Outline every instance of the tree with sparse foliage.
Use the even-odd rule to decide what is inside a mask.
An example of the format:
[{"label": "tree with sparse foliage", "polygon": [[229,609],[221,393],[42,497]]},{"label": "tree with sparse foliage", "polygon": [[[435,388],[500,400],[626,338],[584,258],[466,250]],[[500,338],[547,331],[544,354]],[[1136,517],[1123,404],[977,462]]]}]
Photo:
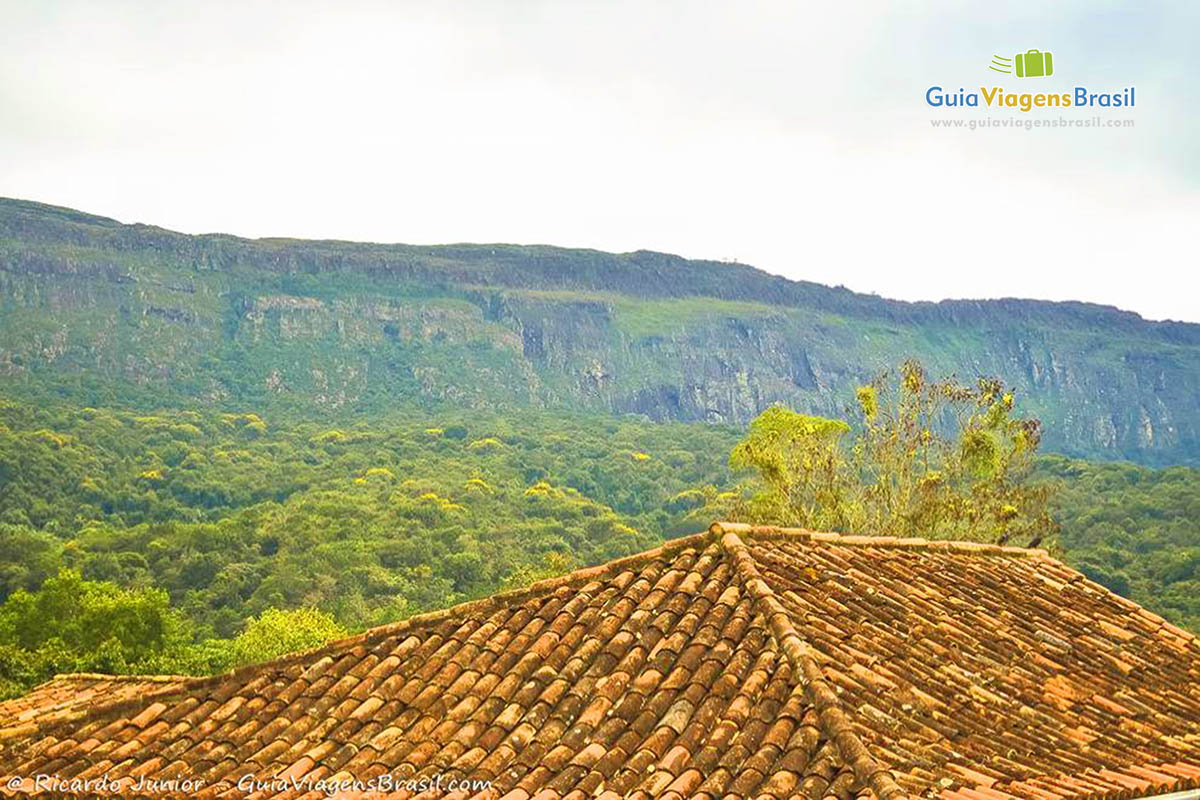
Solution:
[{"label": "tree with sparse foliage", "polygon": [[850,475],[842,440],[851,429],[845,422],[800,414],[781,407],[771,407],[758,416],[751,424],[746,438],[733,448],[729,464],[736,469],[755,469],[764,487],[740,513],[759,521],[775,521],[825,529],[841,529],[855,523],[850,505]]},{"label": "tree with sparse foliage", "polygon": [[856,392],[856,424],[799,414],[780,407],[768,409],[751,424],[748,436],[731,451],[730,466],[756,472],[760,490],[734,508],[733,514],[744,519],[874,535],[913,536],[1034,545],[1047,541],[1058,529],[1049,512],[1052,485],[1030,480],[1040,436],[1039,422],[1016,415],[1014,395],[998,380],[986,378],[971,386],[948,380],[931,380],[919,362],[907,361],[896,374],[885,373]]}]

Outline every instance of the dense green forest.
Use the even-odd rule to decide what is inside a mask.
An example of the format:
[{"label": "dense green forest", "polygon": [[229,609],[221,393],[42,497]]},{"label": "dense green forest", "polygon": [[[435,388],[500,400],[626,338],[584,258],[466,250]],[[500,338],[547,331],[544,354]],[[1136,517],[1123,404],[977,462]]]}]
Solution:
[{"label": "dense green forest", "polygon": [[1066,560],[1093,580],[1153,610],[1177,624],[1200,632],[1200,470],[1186,467],[1152,469],[1128,463],[1100,464],[1046,455],[1039,463],[1039,477],[1056,483],[1055,513],[1062,526],[1060,543]]},{"label": "dense green forest", "polygon": [[478,596],[543,565],[548,557],[592,564],[652,546],[671,533],[694,487],[728,481],[724,460],[737,433],[721,428],[545,415],[508,420],[477,415],[396,417],[367,426],[332,428],[239,414],[168,412],[150,415],[101,409],[48,411],[8,402],[0,407],[0,523],[6,527],[1,592],[34,587],[62,566],[80,570],[85,578],[164,588],[206,634],[225,636],[237,630],[245,616],[272,606],[322,605],[347,625],[358,626]]},{"label": "dense green forest", "polygon": [[[597,563],[652,547],[664,537],[700,529],[706,523],[685,518],[707,499],[703,488],[730,482],[725,459],[738,433],[728,428],[594,417],[526,414],[518,420],[478,414],[399,414],[365,424],[336,427],[256,415],[182,411],[138,412],[0,401],[0,597],[9,599],[0,615],[0,640],[11,645],[0,665],[18,685],[68,669],[205,670],[229,665],[230,650],[182,646],[238,636],[248,620],[275,609],[321,608],[342,629],[356,629],[435,609],[587,563]],[[72,623],[58,636],[46,617],[108,618],[92,608],[123,608],[139,621],[126,644],[104,646],[103,631],[122,629],[122,623]],[[33,602],[40,587],[49,586],[71,600]],[[150,652],[132,644],[150,629],[158,633]]]},{"label": "dense green forest", "polygon": [[[205,672],[322,641],[335,634],[401,618],[647,548],[667,537],[696,532],[741,490],[727,459],[745,431],[728,427],[561,413],[500,414],[401,412],[336,427],[299,416],[167,409],[151,412],[0,400],[0,689],[9,694],[64,670]],[[1200,470],[1091,463],[1051,455],[1038,461],[1037,479],[1055,483],[1063,556],[1096,580],[1177,622],[1200,630]]]}]

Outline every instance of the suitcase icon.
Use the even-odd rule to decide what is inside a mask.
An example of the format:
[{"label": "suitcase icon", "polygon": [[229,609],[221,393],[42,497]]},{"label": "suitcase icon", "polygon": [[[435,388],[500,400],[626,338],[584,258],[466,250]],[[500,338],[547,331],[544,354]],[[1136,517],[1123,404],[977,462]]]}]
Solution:
[{"label": "suitcase icon", "polygon": [[1025,54],[1018,53],[1015,57],[1015,68],[1017,77],[1038,77],[1049,76],[1053,74],[1053,61],[1051,52],[1042,52],[1036,49],[1030,49]]}]

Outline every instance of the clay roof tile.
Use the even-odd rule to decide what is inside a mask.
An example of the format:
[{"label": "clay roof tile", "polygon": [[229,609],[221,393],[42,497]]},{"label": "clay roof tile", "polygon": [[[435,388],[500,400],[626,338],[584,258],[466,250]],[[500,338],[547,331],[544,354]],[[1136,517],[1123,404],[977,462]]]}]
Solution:
[{"label": "clay roof tile", "polygon": [[670,542],[651,552],[360,634],[316,649],[209,678],[64,676],[0,707],[0,772],[138,777],[201,776],[212,782],[198,797],[235,796],[240,773],[295,777],[450,776],[491,781],[473,795],[488,798],[742,797],[889,800],[912,794],[960,800],[1108,799],[1200,786],[1200,670],[1197,638],[1097,586],[1042,552],[968,543],[843,535],[719,522],[707,533]]}]

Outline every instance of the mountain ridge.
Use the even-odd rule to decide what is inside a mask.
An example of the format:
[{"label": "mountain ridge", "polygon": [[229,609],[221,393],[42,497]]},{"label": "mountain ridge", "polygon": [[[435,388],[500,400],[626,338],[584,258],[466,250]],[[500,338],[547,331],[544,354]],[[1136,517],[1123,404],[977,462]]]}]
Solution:
[{"label": "mountain ridge", "polygon": [[567,406],[669,419],[743,423],[777,401],[815,413],[839,415],[854,384],[908,356],[923,358],[934,371],[966,378],[992,373],[1013,383],[1047,424],[1047,444],[1068,454],[1167,463],[1200,459],[1200,323],[1149,320],[1109,305],[1013,298],[903,301],[777,276],[740,263],[694,260],[647,250],[619,253],[544,245],[476,244],[418,245],[187,234],[30,201],[0,198],[0,340],[0,373],[34,386],[78,376],[134,385],[213,403],[256,404],[287,397],[319,407],[364,411],[390,403],[506,408]]},{"label": "mountain ridge", "polygon": [[[335,238],[307,238],[284,236],[250,237],[216,231],[192,234],[144,222],[127,222],[62,206],[17,198],[0,197],[0,206],[42,213],[62,214],[74,222],[93,224],[108,228],[126,228],[174,237],[237,243],[242,245],[325,246],[360,248],[391,248],[425,254],[463,257],[482,250],[505,250],[510,252],[549,253],[561,255],[674,262],[712,268],[728,268],[748,272],[763,281],[799,286],[912,309],[968,307],[976,305],[1032,305],[1112,314],[1150,325],[1179,326],[1195,329],[1200,342],[1200,323],[1169,319],[1149,319],[1136,312],[1111,304],[1072,300],[1053,300],[1015,295],[989,298],[961,297],[932,300],[905,300],[804,279],[788,278],[742,262],[707,259],[690,259],[673,253],[642,248],[630,251],[616,252],[587,247],[572,247],[541,243],[481,242],[458,242],[439,244],[414,244],[399,242],[365,241]],[[687,292],[671,296],[694,296]],[[719,295],[720,299],[736,299]],[[766,297],[762,302],[773,302]]]}]

